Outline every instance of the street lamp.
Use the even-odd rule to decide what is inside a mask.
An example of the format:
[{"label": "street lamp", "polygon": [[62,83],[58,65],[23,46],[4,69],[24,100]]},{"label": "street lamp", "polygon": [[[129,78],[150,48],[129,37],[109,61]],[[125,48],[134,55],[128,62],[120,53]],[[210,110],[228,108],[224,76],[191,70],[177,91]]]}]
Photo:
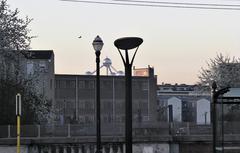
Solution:
[{"label": "street lamp", "polygon": [[[132,66],[135,56],[140,45],[142,44],[143,40],[143,39],[136,37],[123,37],[125,38],[120,38],[114,41],[114,44],[118,50],[123,61],[125,68],[125,98],[126,96],[125,105],[125,135],[126,149],[126,153],[132,153]],[[134,49],[135,47],[136,49],[131,60],[129,60],[128,50],[130,49]],[[125,60],[123,56],[123,55],[120,50],[125,50]]]},{"label": "street lamp", "polygon": [[98,35],[94,40],[92,44],[95,51],[96,57],[96,125],[97,123],[96,127],[97,143],[97,148],[96,153],[101,153],[101,117],[100,108],[101,110],[100,103],[100,65],[99,67],[100,62],[100,58],[101,50],[104,44],[102,40]]}]

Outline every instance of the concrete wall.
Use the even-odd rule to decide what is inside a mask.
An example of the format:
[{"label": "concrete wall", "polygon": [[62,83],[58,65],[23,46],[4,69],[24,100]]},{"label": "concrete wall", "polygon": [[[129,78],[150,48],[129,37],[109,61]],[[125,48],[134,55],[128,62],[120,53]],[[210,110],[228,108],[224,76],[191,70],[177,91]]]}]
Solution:
[{"label": "concrete wall", "polygon": [[169,144],[135,144],[133,147],[133,152],[136,153],[169,153]]},{"label": "concrete wall", "polygon": [[212,145],[208,143],[202,143],[198,142],[200,143],[193,143],[185,144],[181,144],[179,145],[179,149],[180,153],[212,153]]},{"label": "concrete wall", "polygon": [[[40,146],[32,145],[26,146],[21,146],[21,150],[20,148],[21,153],[51,153],[52,151],[58,153],[62,152],[67,153],[76,153],[74,152],[83,153],[95,153],[95,148],[94,144],[90,145],[72,145],[72,146],[67,144],[63,145],[62,144],[60,145],[50,145]],[[169,144],[165,143],[161,144],[155,144],[149,143],[151,144],[144,144],[140,143],[138,144],[134,144],[133,147],[133,153],[169,153]],[[103,146],[103,153],[125,153],[124,149],[125,147],[126,146],[109,144],[105,146]],[[16,146],[0,146],[0,153],[16,153]],[[51,149],[55,148],[54,151]],[[175,152],[173,153],[177,153],[179,152]]]},{"label": "concrete wall", "polygon": [[[16,146],[9,146],[5,145],[7,146],[0,146],[0,153],[16,153]],[[29,153],[28,150],[28,146],[21,146],[20,149],[20,153]],[[32,152],[30,153],[34,153],[36,152]]]}]

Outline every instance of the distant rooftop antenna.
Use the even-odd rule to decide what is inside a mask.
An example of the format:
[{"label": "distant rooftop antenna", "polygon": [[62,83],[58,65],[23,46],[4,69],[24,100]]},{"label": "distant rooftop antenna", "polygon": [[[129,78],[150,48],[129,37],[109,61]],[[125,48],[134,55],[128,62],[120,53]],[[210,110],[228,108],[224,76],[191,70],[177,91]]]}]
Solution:
[{"label": "distant rooftop antenna", "polygon": [[[103,63],[100,68],[100,69],[104,67],[106,68],[106,75],[124,75],[124,72],[122,71],[118,71],[112,66],[112,62],[110,58],[106,57],[103,61]],[[87,70],[86,75],[92,75],[97,72],[96,71],[96,70],[92,72],[88,71]]]}]

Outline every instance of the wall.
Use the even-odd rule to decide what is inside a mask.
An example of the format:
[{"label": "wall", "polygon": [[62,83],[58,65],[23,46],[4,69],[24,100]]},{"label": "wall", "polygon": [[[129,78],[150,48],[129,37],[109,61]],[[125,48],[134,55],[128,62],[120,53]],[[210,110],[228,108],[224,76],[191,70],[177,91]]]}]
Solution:
[{"label": "wall", "polygon": [[[20,148],[21,153],[40,153],[38,152],[45,153],[51,153],[52,151],[58,153],[60,152],[69,153],[94,153],[95,148],[94,144],[90,145],[88,144],[82,145],[72,145],[72,146],[67,144],[63,145],[62,144],[60,145],[51,145],[39,146],[33,145],[25,146],[21,146],[21,150]],[[165,143],[161,144],[154,143],[148,144],[143,144],[139,143],[141,144],[134,144],[133,147],[133,153],[169,153],[169,144]],[[107,144],[107,145],[103,147],[103,153],[126,153],[124,152],[123,151],[124,146],[115,144]],[[3,153],[16,153],[16,146],[0,146],[0,152]],[[177,153],[179,152],[175,152],[173,153]],[[54,151],[53,150],[54,147]]]},{"label": "wall", "polygon": [[169,153],[169,144],[137,144],[133,146],[133,152],[136,153]]},{"label": "wall", "polygon": [[[16,146],[9,146],[5,145],[7,146],[0,146],[0,153],[16,153]],[[20,151],[20,153],[26,153],[30,153],[30,152],[28,152],[28,147],[26,146],[21,146]],[[35,153],[36,152],[32,152],[31,153]]]}]

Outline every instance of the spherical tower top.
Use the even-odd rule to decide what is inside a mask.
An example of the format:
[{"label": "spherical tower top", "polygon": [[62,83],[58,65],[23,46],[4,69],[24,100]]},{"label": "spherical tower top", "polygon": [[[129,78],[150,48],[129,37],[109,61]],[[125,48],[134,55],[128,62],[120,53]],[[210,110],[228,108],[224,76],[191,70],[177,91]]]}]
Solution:
[{"label": "spherical tower top", "polygon": [[103,66],[108,67],[110,67],[112,64],[111,59],[107,57],[106,57],[103,62]]},{"label": "spherical tower top", "polygon": [[88,71],[87,70],[86,75],[92,75],[92,72]]}]

